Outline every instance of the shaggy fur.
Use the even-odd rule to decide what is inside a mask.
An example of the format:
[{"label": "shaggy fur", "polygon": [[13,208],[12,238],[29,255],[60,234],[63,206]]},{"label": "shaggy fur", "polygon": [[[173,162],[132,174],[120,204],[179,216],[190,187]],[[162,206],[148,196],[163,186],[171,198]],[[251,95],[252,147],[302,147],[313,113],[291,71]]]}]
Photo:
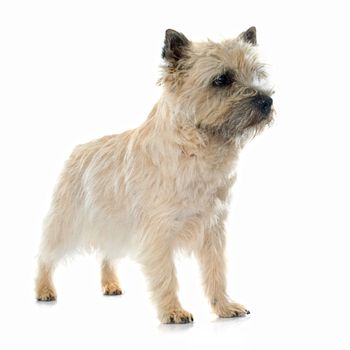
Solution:
[{"label": "shaggy fur", "polygon": [[159,83],[163,86],[163,94],[144,123],[138,128],[116,135],[107,136],[89,143],[77,146],[66,163],[53,196],[51,208],[45,220],[39,258],[39,269],[36,285],[37,299],[43,301],[56,300],[56,294],[52,279],[52,272],[60,260],[78,249],[95,249],[103,254],[102,273],[102,286],[104,294],[113,295],[122,293],[113,263],[117,259],[129,254],[140,263],[147,277],[160,320],[165,323],[185,323],[193,321],[192,315],[181,307],[177,294],[178,286],[173,258],[178,248],[194,252],[201,266],[204,288],[214,311],[222,318],[247,315],[245,307],[230,300],[226,293],[225,266],[224,254],[225,246],[224,224],[229,200],[229,191],[235,180],[235,171],[239,153],[245,143],[272,121],[272,112],[265,102],[271,91],[260,87],[266,76],[264,67],[257,59],[255,27],[252,27],[235,39],[216,43],[210,41],[197,43],[190,42],[184,35],[167,29],[162,56],[164,60],[163,73]]}]

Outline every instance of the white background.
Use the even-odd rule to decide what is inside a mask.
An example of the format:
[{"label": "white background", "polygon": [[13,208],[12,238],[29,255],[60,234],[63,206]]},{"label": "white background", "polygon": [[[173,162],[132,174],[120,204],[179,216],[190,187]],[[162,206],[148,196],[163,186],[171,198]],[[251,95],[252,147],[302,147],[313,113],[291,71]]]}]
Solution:
[{"label": "white background", "polygon": [[[346,2],[336,1],[184,1],[31,1],[1,0],[0,5],[0,150],[1,162],[0,201],[1,207],[0,260],[0,349],[32,348],[37,349],[202,348],[263,349],[349,349],[349,238],[349,105],[349,26]],[[149,301],[144,277],[132,261],[123,261],[119,268],[125,295],[121,297],[102,297],[99,288],[99,268],[94,256],[79,257],[58,269],[55,278],[59,299],[55,305],[38,305],[34,298],[35,257],[39,243],[42,219],[48,207],[52,190],[63,163],[75,145],[102,136],[138,126],[146,117],[161,92],[156,85],[159,73],[160,56],[165,28],[175,28],[194,40],[232,38],[251,25],[257,26],[259,47],[265,61],[269,63],[276,92],[274,101],[278,116],[274,126],[247,146],[241,157],[228,228],[229,289],[232,297],[251,309],[251,315],[243,319],[219,320],[211,312],[202,292],[196,262],[186,256],[179,260],[180,297],[185,308],[194,314],[195,324],[175,326],[160,325]]]}]

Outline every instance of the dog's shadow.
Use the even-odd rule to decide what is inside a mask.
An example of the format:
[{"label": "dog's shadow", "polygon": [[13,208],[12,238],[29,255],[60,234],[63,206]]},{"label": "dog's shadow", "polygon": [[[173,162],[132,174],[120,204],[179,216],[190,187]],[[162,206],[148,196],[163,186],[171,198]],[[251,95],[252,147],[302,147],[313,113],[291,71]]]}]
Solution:
[{"label": "dog's shadow", "polygon": [[168,334],[184,333],[189,331],[190,330],[195,326],[194,323],[188,323],[186,324],[160,324],[158,325],[158,329],[161,333]]},{"label": "dog's shadow", "polygon": [[56,305],[57,305],[57,300],[49,301],[42,301],[36,300],[35,302],[38,307],[46,308],[50,308]]},{"label": "dog's shadow", "polygon": [[[206,326],[210,328],[215,332],[220,329],[231,328],[236,328],[241,326],[250,320],[250,316],[244,316],[246,317],[225,318],[221,318],[217,317],[217,318],[211,320]],[[182,324],[159,324],[158,329],[161,333],[166,334],[170,334],[185,333],[191,330],[191,329],[195,329],[202,326],[204,324],[198,324],[194,323]]]},{"label": "dog's shadow", "polygon": [[211,324],[220,324],[233,325],[231,324],[239,325],[243,324],[249,321],[250,320],[250,316],[245,316],[243,317],[224,318],[222,318],[218,317],[210,321]]}]

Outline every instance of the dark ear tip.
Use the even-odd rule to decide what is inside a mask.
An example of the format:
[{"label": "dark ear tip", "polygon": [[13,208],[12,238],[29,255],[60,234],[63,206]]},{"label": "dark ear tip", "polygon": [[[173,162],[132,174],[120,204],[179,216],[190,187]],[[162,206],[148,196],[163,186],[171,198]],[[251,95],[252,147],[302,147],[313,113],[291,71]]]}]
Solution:
[{"label": "dark ear tip", "polygon": [[249,28],[248,28],[245,32],[241,33],[239,37],[244,41],[247,43],[249,43],[255,46],[256,44],[257,46],[256,32],[256,28],[257,27],[253,26]]},{"label": "dark ear tip", "polygon": [[167,35],[172,34],[176,32],[175,30],[168,28],[168,30],[167,28],[165,32],[166,34]]},{"label": "dark ear tip", "polygon": [[248,28],[245,33],[246,33],[246,35],[249,39],[249,37],[253,38],[255,37],[256,39],[256,28],[257,27],[253,26],[249,28]]},{"label": "dark ear tip", "polygon": [[180,33],[173,29],[168,28],[165,32],[165,37],[168,38],[176,37],[181,35]]},{"label": "dark ear tip", "polygon": [[162,52],[162,58],[168,61],[173,63],[177,61],[181,58],[185,56],[185,51],[188,46],[190,42],[183,34],[172,29],[168,29],[165,31],[165,35],[164,46]]}]

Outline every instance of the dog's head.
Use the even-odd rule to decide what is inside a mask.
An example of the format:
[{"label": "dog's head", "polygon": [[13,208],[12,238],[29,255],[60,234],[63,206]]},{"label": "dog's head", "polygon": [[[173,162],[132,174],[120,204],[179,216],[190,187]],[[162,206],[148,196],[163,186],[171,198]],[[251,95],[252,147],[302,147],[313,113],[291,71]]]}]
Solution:
[{"label": "dog's head", "polygon": [[182,34],[170,29],[166,31],[165,41],[162,56],[165,62],[161,82],[165,88],[165,93],[175,119],[184,120],[191,123],[204,132],[226,142],[236,138],[253,136],[263,130],[265,126],[271,123],[273,119],[272,96],[273,91],[263,86],[268,76],[263,65],[258,59],[256,49],[257,44],[255,27],[251,27],[236,38],[231,40],[226,40],[218,43],[210,41],[196,43],[190,41]]}]

